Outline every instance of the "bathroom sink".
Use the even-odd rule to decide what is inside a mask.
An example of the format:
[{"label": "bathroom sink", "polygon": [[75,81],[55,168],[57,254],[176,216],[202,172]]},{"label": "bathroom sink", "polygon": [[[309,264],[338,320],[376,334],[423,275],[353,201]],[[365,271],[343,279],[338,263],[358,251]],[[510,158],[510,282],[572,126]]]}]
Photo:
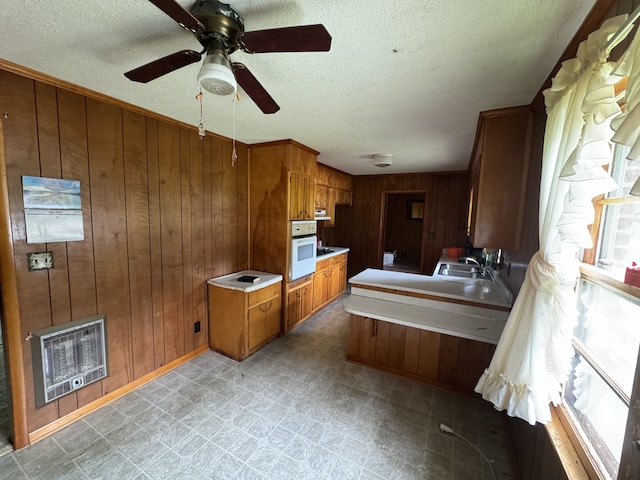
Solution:
[{"label": "bathroom sink", "polygon": [[473,279],[479,279],[490,280],[490,277],[484,277],[479,267],[473,265],[459,264],[442,264],[439,269],[438,272],[439,275],[451,277]]}]

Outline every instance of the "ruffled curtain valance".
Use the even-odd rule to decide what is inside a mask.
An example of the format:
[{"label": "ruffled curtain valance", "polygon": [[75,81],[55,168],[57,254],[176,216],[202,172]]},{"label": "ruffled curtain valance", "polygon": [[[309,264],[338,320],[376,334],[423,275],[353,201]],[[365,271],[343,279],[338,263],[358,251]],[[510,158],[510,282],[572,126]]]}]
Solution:
[{"label": "ruffled curtain valance", "polygon": [[548,116],[544,140],[539,209],[539,249],[529,264],[524,282],[510,314],[490,365],[479,380],[475,390],[496,407],[533,424],[550,420],[549,402],[557,406],[561,401],[561,384],[567,379],[572,355],[571,336],[577,317],[574,287],[579,273],[578,255],[581,248],[591,247],[591,238],[587,226],[593,222],[592,197],[616,188],[615,183],[601,166],[610,161],[611,121],[620,114],[612,85],[616,80],[612,73],[616,65],[606,61],[611,46],[607,46],[607,40],[620,29],[626,19],[625,15],[606,20],[598,31],[594,32],[579,46],[577,57],[563,63],[550,88],[544,92]]}]

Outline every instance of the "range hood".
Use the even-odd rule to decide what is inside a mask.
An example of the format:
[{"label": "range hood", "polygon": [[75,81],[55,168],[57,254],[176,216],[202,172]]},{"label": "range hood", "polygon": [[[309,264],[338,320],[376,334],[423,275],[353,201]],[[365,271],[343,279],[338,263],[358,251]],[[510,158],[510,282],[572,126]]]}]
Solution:
[{"label": "range hood", "polygon": [[331,220],[331,217],[327,215],[327,213],[325,209],[316,209],[314,219],[317,220]]}]

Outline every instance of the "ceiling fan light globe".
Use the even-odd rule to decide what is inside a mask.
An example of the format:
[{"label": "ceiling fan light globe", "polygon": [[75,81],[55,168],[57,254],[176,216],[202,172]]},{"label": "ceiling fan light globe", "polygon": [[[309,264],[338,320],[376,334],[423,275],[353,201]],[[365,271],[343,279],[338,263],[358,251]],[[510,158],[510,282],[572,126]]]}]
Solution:
[{"label": "ceiling fan light globe", "polygon": [[216,53],[208,54],[198,74],[197,80],[201,87],[208,92],[222,96],[234,94],[237,90],[237,83],[228,61],[224,56]]}]

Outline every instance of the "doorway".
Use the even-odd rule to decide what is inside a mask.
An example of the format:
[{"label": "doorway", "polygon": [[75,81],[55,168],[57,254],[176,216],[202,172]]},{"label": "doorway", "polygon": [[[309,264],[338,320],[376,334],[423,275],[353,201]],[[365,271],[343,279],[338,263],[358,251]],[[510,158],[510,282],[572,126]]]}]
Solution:
[{"label": "doorway", "polygon": [[424,262],[424,253],[425,243],[424,238],[427,213],[426,191],[410,191],[408,192],[383,192],[382,256],[382,269],[387,270],[399,271],[411,273],[422,273],[422,266]]}]

